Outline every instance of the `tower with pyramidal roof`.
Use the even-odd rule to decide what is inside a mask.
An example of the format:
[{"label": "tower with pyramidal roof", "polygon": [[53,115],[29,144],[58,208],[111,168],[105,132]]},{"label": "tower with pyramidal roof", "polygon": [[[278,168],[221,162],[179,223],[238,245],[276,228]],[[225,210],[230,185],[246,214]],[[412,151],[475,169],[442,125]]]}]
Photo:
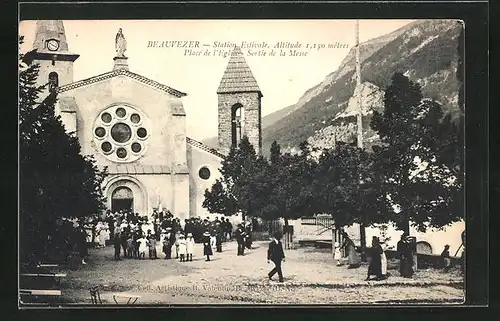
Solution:
[{"label": "tower with pyramidal roof", "polygon": [[36,27],[36,33],[33,47],[36,51],[33,56],[34,62],[40,65],[38,80],[39,85],[48,84],[47,91],[73,82],[73,64],[79,55],[69,51],[68,44],[65,33],[63,22],[60,20],[42,20],[37,22]]},{"label": "tower with pyramidal roof", "polygon": [[227,154],[232,146],[237,146],[243,136],[247,136],[257,153],[260,154],[262,149],[261,120],[261,99],[263,96],[255,78],[246,61],[240,48],[236,46],[233,50],[226,69],[224,73],[217,91],[218,97],[218,137],[219,149],[221,153]]}]

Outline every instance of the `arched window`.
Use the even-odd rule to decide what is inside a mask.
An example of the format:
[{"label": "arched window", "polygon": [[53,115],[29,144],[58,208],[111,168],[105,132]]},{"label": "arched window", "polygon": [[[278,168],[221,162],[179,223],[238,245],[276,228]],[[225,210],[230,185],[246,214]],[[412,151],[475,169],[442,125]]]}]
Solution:
[{"label": "arched window", "polygon": [[55,90],[58,86],[58,74],[55,72],[51,72],[48,77],[49,86],[49,90],[51,91]]},{"label": "arched window", "polygon": [[242,105],[238,103],[232,106],[232,118],[231,116],[232,124],[232,144],[235,148],[236,147],[238,146],[244,134],[244,109]]}]

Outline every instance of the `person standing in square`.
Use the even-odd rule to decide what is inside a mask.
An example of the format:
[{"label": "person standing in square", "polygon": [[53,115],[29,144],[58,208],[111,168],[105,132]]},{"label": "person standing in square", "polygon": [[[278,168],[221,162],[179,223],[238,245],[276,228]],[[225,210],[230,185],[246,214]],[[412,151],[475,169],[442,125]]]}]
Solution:
[{"label": "person standing in square", "polygon": [[186,261],[192,261],[192,257],[193,257],[195,241],[194,240],[192,232],[187,234],[186,245],[186,255],[187,253]]},{"label": "person standing in square", "polygon": [[149,234],[147,238],[149,242],[150,246],[149,247],[149,258],[152,259],[157,259],[157,248],[156,250],[157,244],[157,239],[155,234]]},{"label": "person standing in square", "polygon": [[204,256],[205,254],[207,258],[206,261],[210,261],[210,255],[213,255],[212,246],[211,248],[210,240],[210,236],[211,236],[209,231],[206,231],[203,235],[203,240],[204,252]]},{"label": "person standing in square", "polygon": [[270,243],[268,249],[267,256],[268,264],[271,260],[275,265],[275,266],[268,274],[269,281],[273,279],[272,278],[277,272],[279,277],[279,282],[284,282],[281,264],[285,261],[285,257],[281,241],[280,242],[281,237],[281,233],[275,233],[274,237]]},{"label": "person standing in square", "polygon": [[335,242],[334,245],[334,260],[336,261],[336,265],[339,266],[341,265],[342,255],[340,248],[340,246],[339,242]]}]

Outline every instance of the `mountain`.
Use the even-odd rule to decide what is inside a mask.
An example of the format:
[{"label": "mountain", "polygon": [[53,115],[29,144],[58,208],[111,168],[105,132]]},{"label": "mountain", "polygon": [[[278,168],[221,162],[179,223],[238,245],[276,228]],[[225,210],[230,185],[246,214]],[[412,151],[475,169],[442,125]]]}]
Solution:
[{"label": "mountain", "polygon": [[[409,24],[389,34],[360,44],[361,77],[363,81],[362,88],[357,89],[365,92],[365,100],[370,92],[376,92],[379,98],[381,93],[389,85],[392,75],[397,72],[403,73],[421,85],[424,97],[432,98],[442,103],[446,112],[451,113],[454,117],[458,117],[458,83],[455,76],[458,58],[457,52],[461,23],[455,20],[420,20]],[[274,139],[281,145],[283,150],[291,150],[303,141],[307,140],[319,146],[325,135],[331,136],[336,129],[338,136],[352,136],[356,120],[351,114],[353,106],[352,97],[355,90],[355,50],[353,47],[336,71],[330,74],[318,85],[306,91],[296,104],[285,108],[281,118],[272,122],[263,129],[263,151],[267,154]],[[365,138],[369,139],[374,135],[369,130],[370,110],[364,110],[368,117],[364,117]],[[384,108],[380,99],[376,104],[380,108]],[[371,105],[371,109],[378,107]],[[278,110],[275,116],[280,115]]]}]

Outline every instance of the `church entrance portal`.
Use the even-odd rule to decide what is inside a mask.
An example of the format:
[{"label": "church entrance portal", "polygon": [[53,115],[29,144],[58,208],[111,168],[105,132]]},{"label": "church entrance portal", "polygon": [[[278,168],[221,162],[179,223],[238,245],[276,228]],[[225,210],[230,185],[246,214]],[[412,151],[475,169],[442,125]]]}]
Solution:
[{"label": "church entrance portal", "polygon": [[111,206],[111,210],[113,213],[121,210],[126,211],[134,211],[133,205],[133,194],[131,189],[127,187],[118,187],[113,191],[112,195]]}]

